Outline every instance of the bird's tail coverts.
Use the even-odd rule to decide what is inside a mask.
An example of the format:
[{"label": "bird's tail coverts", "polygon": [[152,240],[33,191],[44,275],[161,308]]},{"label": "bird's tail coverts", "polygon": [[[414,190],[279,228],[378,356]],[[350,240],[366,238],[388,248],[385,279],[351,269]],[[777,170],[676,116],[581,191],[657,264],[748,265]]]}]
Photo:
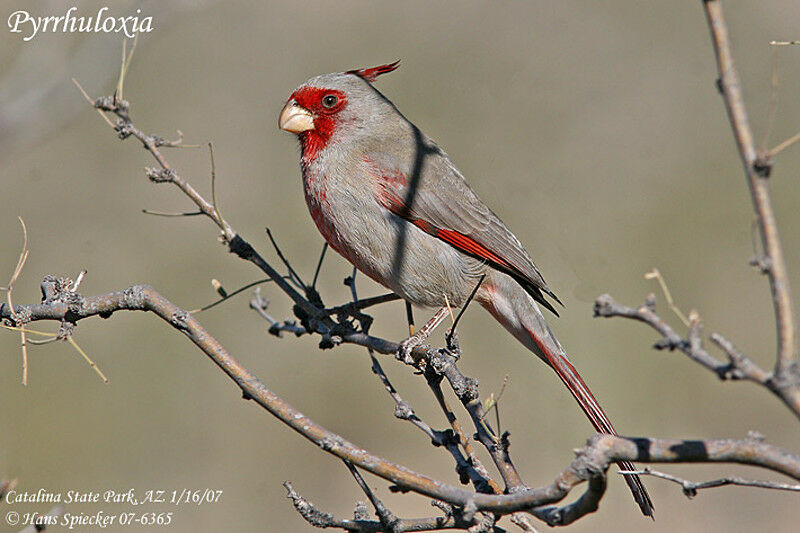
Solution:
[{"label": "bird's tail coverts", "polygon": [[[508,276],[495,274],[487,285],[486,297],[482,298],[482,304],[505,328],[553,369],[572,394],[596,430],[606,434],[617,435],[614,427],[588,387],[568,359],[564,350],[547,324],[534,299],[524,291]],[[653,504],[638,475],[624,474],[625,479],[635,499],[644,515],[653,517]],[[634,465],[627,461],[617,463],[621,469],[627,471],[635,470]]]}]

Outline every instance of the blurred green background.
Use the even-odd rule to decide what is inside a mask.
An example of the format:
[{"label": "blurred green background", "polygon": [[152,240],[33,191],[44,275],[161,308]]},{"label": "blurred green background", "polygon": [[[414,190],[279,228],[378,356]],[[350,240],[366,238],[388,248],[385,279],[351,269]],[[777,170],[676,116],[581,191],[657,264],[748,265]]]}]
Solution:
[{"label": "blurred green background", "polygon": [[[377,84],[418,127],[442,144],[480,195],[519,236],[567,307],[553,327],[623,435],[693,438],[742,437],[752,428],[773,443],[798,451],[800,425],[774,397],[750,384],[722,383],[680,354],[654,352],[652,331],[629,321],[592,319],[592,300],[603,291],[632,306],[659,289],[642,274],[658,266],[682,310],[699,309],[707,332],[720,331],[764,365],[771,365],[776,342],[767,282],[750,268],[752,209],[723,105],[714,87],[715,67],[701,2],[340,2],[1,2],[3,17],[20,8],[37,15],[61,15],[73,4],[87,17],[106,4],[114,16],[152,15],[155,30],[141,37],[124,89],[138,127],[170,138],[181,128],[188,143],[215,143],[218,202],[229,221],[268,257],[277,261],[263,233],[268,225],[301,274],[310,279],[322,241],[307,213],[301,191],[297,140],[276,128],[277,114],[291,90],[312,75],[403,59],[400,69]],[[222,489],[224,494],[217,505],[134,508],[123,505],[75,505],[68,512],[174,511],[173,531],[314,531],[293,510],[280,483],[286,479],[322,509],[346,518],[363,496],[344,467],[247,401],[227,378],[182,336],[146,313],[119,313],[111,319],[80,322],[75,338],[111,379],[105,386],[67,343],[30,348],[30,385],[21,387],[21,358],[17,333],[0,333],[0,476],[19,479],[19,490]],[[133,139],[121,144],[69,81],[75,76],[93,97],[113,92],[121,53],[120,35],[47,33],[26,42],[5,30],[0,35],[0,283],[11,275],[21,243],[18,215],[28,224],[31,255],[14,293],[15,302],[36,302],[44,274],[70,275],[89,270],[80,290],[88,296],[146,281],[187,310],[215,300],[209,279],[219,278],[229,290],[260,277],[253,267],[226,253],[209,221],[198,218],[166,219],[142,215],[141,208],[178,212],[193,207],[174,188],[149,184],[141,168],[155,164]],[[365,351],[351,346],[320,353],[313,338],[273,338],[242,295],[197,318],[275,391],[320,423],[372,451],[444,480],[456,482],[450,458],[409,424],[393,419],[393,403],[372,373]],[[479,378],[483,395],[498,391],[506,374],[511,376],[501,403],[502,425],[512,432],[512,453],[528,485],[548,484],[592,431],[559,380],[477,307],[467,312],[461,333],[464,373]],[[715,489],[688,501],[675,484],[646,479],[656,505],[656,523],[644,522],[620,479],[614,479],[598,513],[573,525],[573,531],[796,531],[800,513],[796,494],[733,488]],[[772,39],[798,39],[800,10],[793,0],[727,3],[726,11],[754,130],[763,139],[769,104]],[[773,173],[774,200],[794,286],[800,288],[799,146],[780,154]],[[800,47],[781,47],[779,108],[768,146],[773,146],[800,129]],[[423,418],[438,428],[445,424],[422,380],[388,358],[385,367],[399,390]],[[209,193],[209,162],[206,150],[172,150],[167,157],[201,192]],[[320,282],[327,303],[344,302],[350,293],[340,282],[351,270],[342,258],[329,254]],[[436,514],[425,497],[389,495],[384,481],[368,480],[400,517]],[[730,473],[772,479],[769,473],[731,466],[664,466],[663,470],[699,481]],[[391,303],[376,311],[375,333],[398,340],[405,334],[402,304]],[[290,317],[287,299],[266,285],[275,317]],[[361,277],[360,294],[380,294],[382,289]],[[50,506],[33,504],[14,509],[45,512]],[[678,326],[658,294],[661,314]],[[107,531],[151,530],[134,526]]]}]

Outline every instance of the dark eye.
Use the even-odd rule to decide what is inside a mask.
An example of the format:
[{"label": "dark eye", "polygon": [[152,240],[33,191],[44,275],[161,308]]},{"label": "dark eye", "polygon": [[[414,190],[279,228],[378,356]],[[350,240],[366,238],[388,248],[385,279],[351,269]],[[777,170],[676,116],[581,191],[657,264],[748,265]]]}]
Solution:
[{"label": "dark eye", "polygon": [[338,97],[336,95],[330,94],[325,96],[322,100],[322,104],[324,107],[329,109],[334,107],[339,101]]}]

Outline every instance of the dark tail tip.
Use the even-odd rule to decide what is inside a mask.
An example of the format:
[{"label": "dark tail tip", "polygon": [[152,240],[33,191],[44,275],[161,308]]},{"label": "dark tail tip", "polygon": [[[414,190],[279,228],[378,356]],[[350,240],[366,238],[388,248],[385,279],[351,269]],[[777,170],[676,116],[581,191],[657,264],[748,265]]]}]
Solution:
[{"label": "dark tail tip", "polygon": [[[639,475],[633,474],[623,474],[624,477],[634,497],[634,499],[639,506],[644,516],[650,517],[654,521],[654,505],[646,489],[643,484]],[[628,461],[617,463],[621,470],[626,471],[631,471],[635,470],[635,466]]]}]

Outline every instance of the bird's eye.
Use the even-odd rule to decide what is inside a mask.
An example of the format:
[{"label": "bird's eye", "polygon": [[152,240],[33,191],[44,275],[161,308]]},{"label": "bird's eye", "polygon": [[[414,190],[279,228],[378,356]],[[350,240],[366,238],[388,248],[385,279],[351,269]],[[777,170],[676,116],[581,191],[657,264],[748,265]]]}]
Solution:
[{"label": "bird's eye", "polygon": [[324,107],[329,109],[334,107],[339,101],[338,97],[336,95],[330,94],[325,96],[322,100],[322,104]]}]

